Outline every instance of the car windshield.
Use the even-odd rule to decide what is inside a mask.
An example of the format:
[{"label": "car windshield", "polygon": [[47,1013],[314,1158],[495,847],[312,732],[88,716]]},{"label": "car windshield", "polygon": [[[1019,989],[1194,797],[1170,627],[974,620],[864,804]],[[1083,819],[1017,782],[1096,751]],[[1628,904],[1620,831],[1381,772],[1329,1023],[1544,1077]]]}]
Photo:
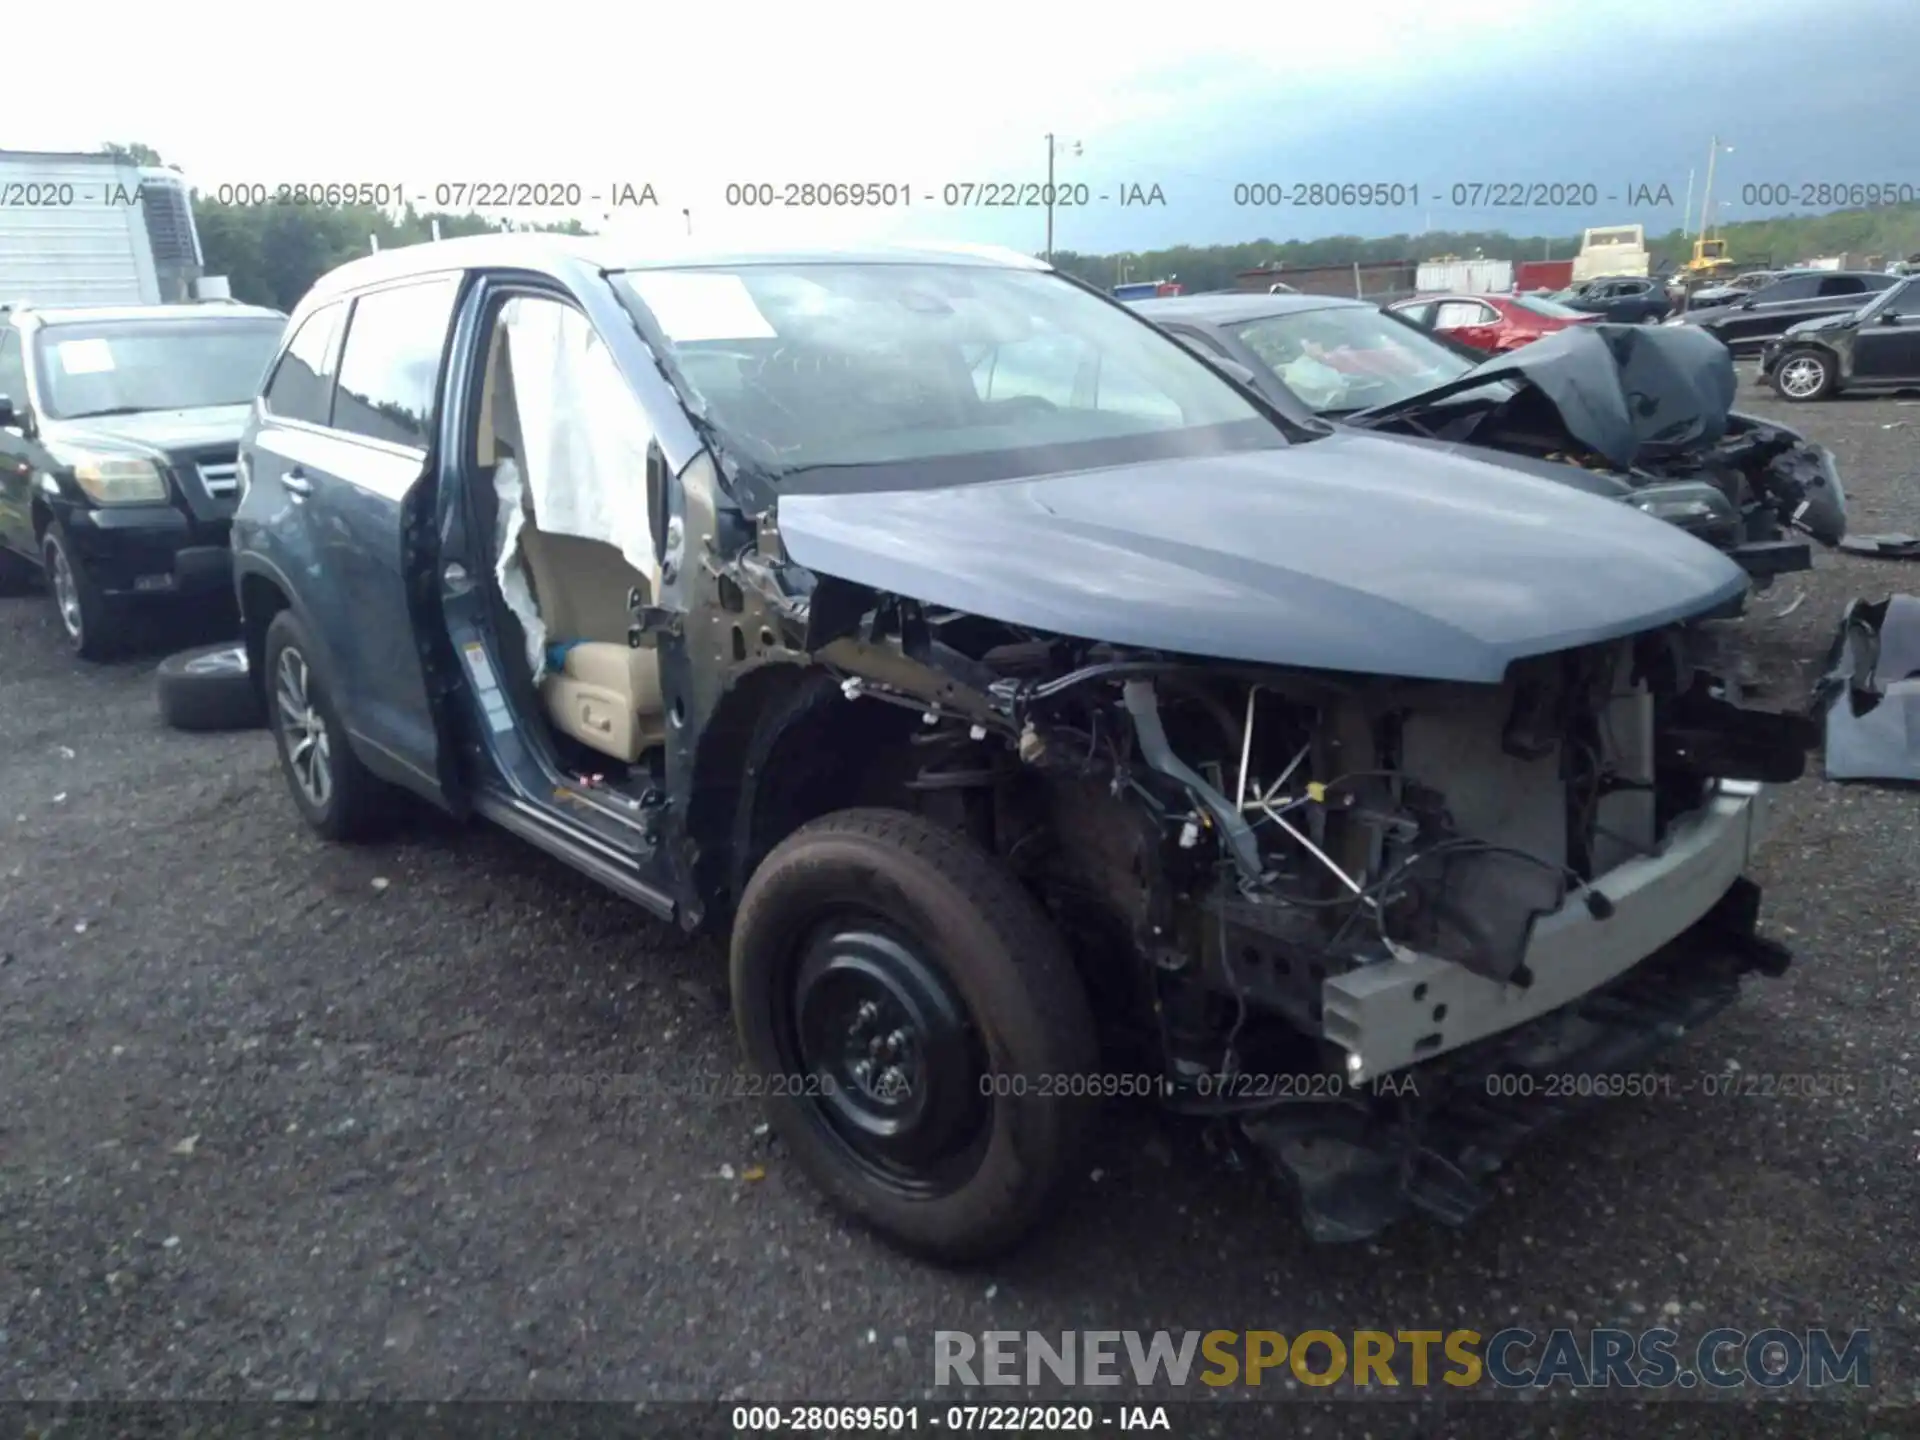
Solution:
[{"label": "car windshield", "polygon": [[1529,294],[1518,294],[1510,297],[1514,304],[1538,314],[1551,318],[1562,319],[1586,319],[1585,313],[1573,309],[1545,296]]},{"label": "car windshield", "polygon": [[1330,307],[1264,317],[1230,327],[1292,393],[1320,415],[1331,416],[1393,403],[1454,379],[1475,367],[1474,362],[1404,322],[1367,305]]},{"label": "car windshield", "polygon": [[275,354],[283,323],[272,319],[208,319],[52,324],[39,331],[36,344],[41,408],[49,418],[58,419],[246,404],[252,400]]},{"label": "car windshield", "polygon": [[1285,445],[1290,433],[1264,409],[1158,329],[1054,273],[978,264],[831,262],[628,271],[615,278],[668,343],[677,378],[726,448],[779,478],[805,470],[911,466],[921,482],[963,481]]}]

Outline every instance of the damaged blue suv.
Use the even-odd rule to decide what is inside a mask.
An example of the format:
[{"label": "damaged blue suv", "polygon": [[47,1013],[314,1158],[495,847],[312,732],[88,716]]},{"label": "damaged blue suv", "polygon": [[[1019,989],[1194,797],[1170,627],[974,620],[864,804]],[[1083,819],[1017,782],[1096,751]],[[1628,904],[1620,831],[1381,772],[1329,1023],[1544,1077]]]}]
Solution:
[{"label": "damaged blue suv", "polygon": [[404,795],[503,826],[670,923],[725,932],[741,1050],[797,1165],[848,1212],[914,1252],[955,1261],[1004,1251],[1062,1203],[1091,1104],[1122,1096],[1230,1119],[1292,1185],[1315,1237],[1365,1236],[1412,1208],[1460,1221],[1486,1200],[1485,1176],[1548,1110],[1487,1079],[1516,1070],[1622,1070],[1731,1001],[1747,971],[1781,972],[1789,956],[1757,931],[1759,889],[1742,874],[1765,829],[1769,785],[1801,774],[1807,722],[1741,708],[1699,663],[1694,622],[1739,599],[1748,577],[1714,548],[1646,514],[1471,455],[1289,417],[1126,308],[1024,256],[942,249],[637,260],[609,241],[504,235],[417,246],[355,261],[323,278],[298,307],[247,429],[233,545],[246,648],[296,808],[327,839],[371,835]]}]

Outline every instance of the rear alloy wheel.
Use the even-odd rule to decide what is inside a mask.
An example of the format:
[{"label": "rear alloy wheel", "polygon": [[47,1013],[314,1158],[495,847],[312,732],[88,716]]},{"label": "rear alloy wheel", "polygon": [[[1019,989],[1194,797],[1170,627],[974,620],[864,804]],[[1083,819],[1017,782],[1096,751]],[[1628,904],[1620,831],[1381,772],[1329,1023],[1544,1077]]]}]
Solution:
[{"label": "rear alloy wheel", "polygon": [[1011,1249],[1051,1211],[1079,1169],[1098,1057],[1089,1005],[1060,938],[1038,906],[1001,863],[965,837],[905,811],[849,809],[803,827],[773,850],[746,887],[732,936],[731,973],[734,1009],[746,1061],[767,1101],[769,1118],[801,1169],[835,1202],[906,1250],[952,1263],[984,1259]]},{"label": "rear alloy wheel", "polygon": [[1791,402],[1807,402],[1819,400],[1828,394],[1833,384],[1834,374],[1831,361],[1821,352],[1810,349],[1799,349],[1789,352],[1781,358],[1774,371],[1773,384],[1776,391],[1782,398]]},{"label": "rear alloy wheel", "polygon": [[56,520],[48,529],[42,541],[43,567],[61,625],[74,651],[85,660],[105,660],[119,654],[125,645],[125,636],[121,633],[122,613],[94,583],[82,567],[62,526]]},{"label": "rear alloy wheel", "polygon": [[392,793],[389,787],[365,768],[353,751],[323,679],[311,659],[314,649],[292,611],[282,610],[268,627],[264,652],[268,719],[293,799],[309,825],[323,837],[340,842],[367,838],[377,832],[390,813]]}]

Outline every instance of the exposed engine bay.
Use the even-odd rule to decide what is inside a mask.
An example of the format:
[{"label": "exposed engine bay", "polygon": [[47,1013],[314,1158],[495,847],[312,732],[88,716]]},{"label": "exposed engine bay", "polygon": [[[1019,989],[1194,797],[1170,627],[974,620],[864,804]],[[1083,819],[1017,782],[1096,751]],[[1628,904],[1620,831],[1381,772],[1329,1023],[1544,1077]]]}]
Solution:
[{"label": "exposed engine bay", "polygon": [[[1234,1118],[1294,1175],[1312,1232],[1326,1239],[1369,1234],[1412,1203],[1457,1219],[1477,1208],[1469,1160],[1442,1158],[1414,1114],[1439,1102],[1438,1076],[1589,1049],[1604,1038],[1614,1059],[1724,1006],[1745,969],[1780,970],[1786,956],[1752,933],[1758,891],[1739,878],[1764,823],[1764,785],[1798,777],[1811,736],[1806,719],[1745,709],[1696,664],[1696,639],[1685,626],[1529,660],[1494,687],[1180,661],[1040,634],[886,598],[859,629],[817,651],[854,702],[884,701],[919,711],[911,789],[1002,856],[1044,900],[1075,948],[1127,1068],[1159,1067],[1173,1107]],[[830,612],[846,598],[827,581],[812,602]],[[1482,1134],[1471,1147],[1484,1169],[1501,1153]],[[1396,1092],[1393,1075],[1411,1070],[1423,1099]],[[1302,1170],[1303,1138],[1320,1146]]]}]

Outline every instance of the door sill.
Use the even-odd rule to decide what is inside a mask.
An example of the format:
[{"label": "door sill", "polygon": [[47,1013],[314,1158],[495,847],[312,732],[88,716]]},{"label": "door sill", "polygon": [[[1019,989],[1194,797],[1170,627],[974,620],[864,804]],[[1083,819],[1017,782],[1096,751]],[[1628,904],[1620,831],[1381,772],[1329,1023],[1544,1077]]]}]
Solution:
[{"label": "door sill", "polygon": [[482,815],[671,923],[678,915],[673,898],[637,877],[630,856],[559,817],[529,802],[495,793],[477,796],[475,808]]}]

